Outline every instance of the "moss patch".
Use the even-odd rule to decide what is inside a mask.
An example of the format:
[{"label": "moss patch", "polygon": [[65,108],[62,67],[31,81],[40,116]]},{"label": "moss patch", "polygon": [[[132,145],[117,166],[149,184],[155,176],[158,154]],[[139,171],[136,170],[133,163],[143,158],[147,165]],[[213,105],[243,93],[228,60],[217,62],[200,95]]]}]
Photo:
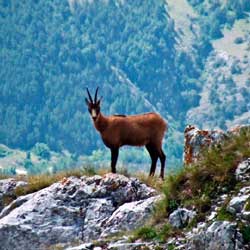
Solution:
[{"label": "moss patch", "polygon": [[234,221],[235,217],[230,213],[226,210],[226,206],[224,206],[220,208],[217,215],[217,220],[224,221]]}]

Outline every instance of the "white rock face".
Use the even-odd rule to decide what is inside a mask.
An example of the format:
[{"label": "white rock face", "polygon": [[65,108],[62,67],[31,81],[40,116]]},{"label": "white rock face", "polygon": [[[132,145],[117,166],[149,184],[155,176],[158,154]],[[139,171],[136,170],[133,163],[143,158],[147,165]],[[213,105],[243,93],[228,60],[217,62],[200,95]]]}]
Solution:
[{"label": "white rock face", "polygon": [[169,222],[173,227],[178,228],[182,228],[188,225],[189,222],[196,216],[196,212],[188,210],[189,209],[182,208],[180,208],[174,211],[174,212],[170,214],[169,218]]},{"label": "white rock face", "polygon": [[102,235],[105,236],[121,230],[134,229],[138,226],[143,224],[149,217],[155,202],[158,198],[156,191],[142,183],[136,179],[114,174],[108,174],[103,177],[99,176],[78,178],[72,177],[63,180],[33,194],[20,198],[22,202],[14,202],[4,209],[0,223],[0,249],[11,249],[15,250],[32,249],[43,249],[53,244],[80,241],[87,242],[98,238]]},{"label": "white rock face", "polygon": [[230,201],[227,207],[227,211],[237,216],[239,219],[248,221],[249,224],[250,220],[250,211],[248,211],[247,206],[250,201],[250,186],[247,186],[243,188],[238,192],[237,196],[234,196]]},{"label": "white rock face", "polygon": [[[103,237],[117,233],[120,231],[128,231],[133,229],[134,227],[134,222],[137,222],[137,226],[143,226],[143,225],[148,218],[148,216],[152,210],[154,205],[156,201],[160,199],[160,196],[155,196],[144,200],[127,203],[124,204],[117,209],[108,220],[105,225],[105,230],[102,232],[101,237]],[[145,211],[149,211],[147,212],[145,214]]]},{"label": "white rock face", "polygon": [[0,213],[4,206],[4,200],[6,197],[11,199],[15,198],[15,190],[20,187],[23,187],[27,185],[27,183],[23,181],[18,181],[12,178],[10,178],[6,179],[0,180]]},{"label": "white rock face", "polygon": [[186,246],[188,248],[186,249],[205,250],[213,250],[217,249],[224,250],[243,250],[244,248],[242,242],[242,238],[241,234],[237,231],[237,224],[226,221],[215,221],[208,227],[206,227],[200,231],[200,232],[193,235],[192,236]]},{"label": "white rock face", "polygon": [[237,180],[240,181],[246,181],[250,180],[250,158],[248,158],[248,159],[240,163],[237,168],[235,174]]},{"label": "white rock face", "polygon": [[227,208],[228,211],[234,214],[239,213],[241,212],[248,198],[250,198],[250,195],[241,195],[243,196],[239,196],[233,197],[229,203],[229,204]]}]

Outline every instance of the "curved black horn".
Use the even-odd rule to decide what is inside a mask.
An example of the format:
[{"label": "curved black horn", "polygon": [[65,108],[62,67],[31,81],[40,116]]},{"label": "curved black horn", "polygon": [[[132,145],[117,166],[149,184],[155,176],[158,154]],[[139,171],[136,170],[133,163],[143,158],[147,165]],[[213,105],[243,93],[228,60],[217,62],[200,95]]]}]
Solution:
[{"label": "curved black horn", "polygon": [[99,87],[97,87],[95,94],[95,99],[94,97],[95,104],[97,101],[97,95]]},{"label": "curved black horn", "polygon": [[87,91],[89,99],[91,102],[92,104],[93,102],[93,101],[88,89],[87,87]]}]

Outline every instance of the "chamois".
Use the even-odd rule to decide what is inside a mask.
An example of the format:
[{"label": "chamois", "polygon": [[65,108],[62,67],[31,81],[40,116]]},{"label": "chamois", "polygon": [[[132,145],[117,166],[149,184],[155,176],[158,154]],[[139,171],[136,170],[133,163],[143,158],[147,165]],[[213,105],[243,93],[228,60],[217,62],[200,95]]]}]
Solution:
[{"label": "chamois", "polygon": [[98,100],[97,96],[98,92],[98,86],[95,93],[94,102],[87,87],[87,92],[89,99],[85,98],[86,103],[96,129],[100,134],[104,143],[111,151],[111,167],[112,173],[116,173],[116,165],[119,153],[119,148],[124,145],[137,146],[145,146],[150,156],[152,161],[149,176],[154,176],[158,158],[160,158],[161,166],[160,177],[164,179],[164,170],[166,157],[162,148],[162,142],[164,134],[167,129],[167,124],[159,114],[151,112],[143,114],[126,116],[124,115],[116,115],[106,116],[101,113],[100,106],[102,97]]}]

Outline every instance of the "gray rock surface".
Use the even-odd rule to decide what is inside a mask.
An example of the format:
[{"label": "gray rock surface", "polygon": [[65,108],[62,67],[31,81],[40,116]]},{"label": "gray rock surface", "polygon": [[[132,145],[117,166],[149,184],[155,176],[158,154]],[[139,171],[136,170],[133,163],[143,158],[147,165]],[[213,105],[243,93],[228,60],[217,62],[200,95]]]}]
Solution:
[{"label": "gray rock surface", "polygon": [[235,174],[237,180],[240,181],[249,181],[250,179],[250,158],[248,158],[248,159],[240,163],[237,168]]},{"label": "gray rock surface", "polygon": [[210,226],[202,228],[198,233],[191,235],[191,236],[187,244],[187,249],[204,250],[242,250],[244,249],[242,235],[238,232],[236,224],[226,221],[214,221]]},{"label": "gray rock surface", "polygon": [[202,130],[197,128],[197,127],[190,125],[189,125],[185,128],[184,135],[184,163],[186,164],[190,164],[197,161],[200,157],[200,152],[201,154],[202,149],[207,148],[212,145],[216,144],[222,141],[227,137],[226,132],[225,132],[221,130],[213,130],[215,131],[207,130]]},{"label": "gray rock surface", "polygon": [[6,200],[10,200],[15,198],[15,190],[20,187],[23,187],[27,185],[27,183],[23,181],[18,181],[12,178],[10,178],[6,179],[0,180],[0,213],[5,206]]},{"label": "gray rock surface", "polygon": [[78,178],[74,177],[65,178],[62,182],[55,183],[49,187],[27,196],[19,198],[4,209],[0,223],[0,250],[44,249],[52,244],[79,241],[88,242],[99,238],[101,234],[106,235],[128,229],[133,229],[142,224],[149,218],[154,203],[158,198],[156,191],[142,183],[136,179],[114,174],[108,174],[103,177],[99,176]]},{"label": "gray rock surface", "polygon": [[237,196],[232,198],[227,207],[227,210],[233,214],[240,213],[241,213],[244,206],[246,202],[250,197],[250,195],[244,195],[240,196]]},{"label": "gray rock surface", "polygon": [[235,215],[239,219],[248,221],[249,224],[250,220],[250,213],[249,208],[247,208],[250,204],[250,186],[247,186],[243,188],[237,193],[237,195],[232,197],[227,207],[227,211]]},{"label": "gray rock surface", "polygon": [[188,225],[188,223],[192,221],[192,219],[196,216],[196,212],[183,208],[178,208],[178,209],[171,213],[169,217],[169,222],[173,227],[178,228],[183,228]]}]

